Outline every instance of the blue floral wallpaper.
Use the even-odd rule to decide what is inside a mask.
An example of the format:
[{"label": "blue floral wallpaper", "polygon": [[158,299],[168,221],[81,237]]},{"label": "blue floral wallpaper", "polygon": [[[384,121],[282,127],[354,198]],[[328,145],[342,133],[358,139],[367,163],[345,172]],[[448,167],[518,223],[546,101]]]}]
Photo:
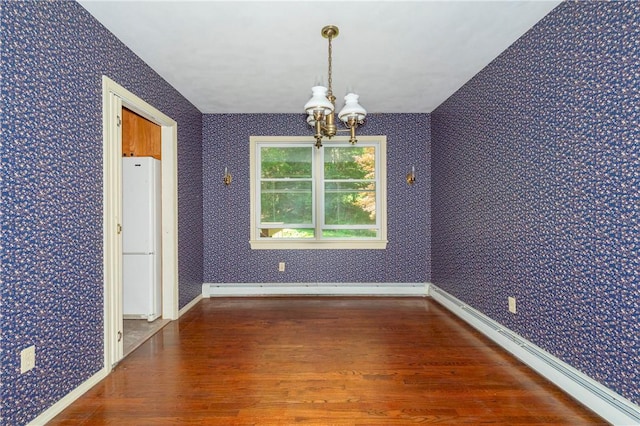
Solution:
[{"label": "blue floral wallpaper", "polygon": [[[640,403],[640,201],[640,2],[566,2],[562,4],[432,113],[432,231],[433,283],[439,286],[636,403]],[[508,313],[507,297],[517,297],[517,315]]]},{"label": "blue floral wallpaper", "polygon": [[[107,75],[167,114],[178,122],[180,305],[186,304],[201,293],[202,273],[202,114],[95,20],[75,1],[2,1],[0,14],[2,135],[0,151],[0,221],[2,232],[0,239],[0,395],[0,424],[26,424],[103,367],[102,166],[102,74]],[[36,346],[37,366],[33,371],[20,375],[19,352],[31,344]]]},{"label": "blue floral wallpaper", "polygon": [[[202,282],[225,283],[313,282],[432,282],[635,402],[640,403],[640,183],[640,4],[633,2],[564,2],[432,114],[370,114],[359,134],[388,136],[388,250],[251,250],[249,246],[249,135],[311,135],[302,114],[251,114],[203,115],[75,2],[63,0],[25,2],[0,0],[1,92],[0,195],[0,424],[26,424],[100,369],[103,363],[102,176],[101,75],[109,76],[178,122],[179,282],[181,308],[200,294]],[[20,376],[19,351],[32,344],[37,346],[37,368]],[[403,178],[415,164],[418,182],[409,187]],[[518,314],[507,313],[507,296],[517,297]],[[224,166],[235,176],[231,186],[222,185]],[[286,273],[276,271],[280,260],[288,264]]]},{"label": "blue floral wallpaper", "polygon": [[[412,283],[429,281],[430,275],[429,253],[430,249],[430,123],[428,114],[369,114],[366,124],[358,129],[359,135],[387,135],[388,213],[388,244],[386,250],[251,250],[249,243],[250,224],[249,139],[250,135],[284,136],[313,134],[302,114],[206,114],[203,120],[204,238],[204,282],[219,283],[353,283],[357,282],[394,283]],[[406,185],[405,176],[413,164],[416,168],[417,182],[412,186]],[[228,187],[221,183],[225,166],[233,176],[233,183]],[[278,272],[279,261],[287,262],[286,273]]]}]

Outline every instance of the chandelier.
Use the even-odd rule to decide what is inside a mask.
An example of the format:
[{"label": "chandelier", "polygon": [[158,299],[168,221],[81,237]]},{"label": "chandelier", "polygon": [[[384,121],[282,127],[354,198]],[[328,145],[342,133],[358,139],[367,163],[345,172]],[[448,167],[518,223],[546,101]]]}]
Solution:
[{"label": "chandelier", "polygon": [[[332,90],[332,39],[338,36],[339,32],[338,26],[328,25],[323,28],[321,32],[322,36],[328,39],[328,88],[320,85],[312,87],[312,98],[305,104],[304,108],[307,114],[307,123],[315,129],[316,148],[322,147],[322,139],[324,135],[330,139],[338,132],[335,122],[334,109],[335,111],[335,97]],[[338,117],[350,131],[350,143],[354,145],[357,141],[355,132],[358,124],[363,124],[366,115],[366,111],[358,102],[359,95],[353,93],[349,93],[344,97],[345,105],[338,113]]]}]

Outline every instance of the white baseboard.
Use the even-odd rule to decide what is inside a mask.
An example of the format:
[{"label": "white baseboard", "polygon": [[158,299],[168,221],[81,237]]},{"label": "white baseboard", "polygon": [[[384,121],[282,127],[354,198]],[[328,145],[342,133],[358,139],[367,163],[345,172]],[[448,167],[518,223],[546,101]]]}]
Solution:
[{"label": "white baseboard", "polygon": [[567,393],[610,423],[614,425],[640,425],[640,407],[554,356],[461,301],[433,284],[428,284],[429,295],[453,313],[465,321],[526,364],[539,374],[555,384]]},{"label": "white baseboard", "polygon": [[[52,420],[57,415],[70,405],[109,374],[111,372],[104,368],[101,370],[61,399],[52,406],[30,422],[29,421],[28,426],[41,426]],[[195,306],[203,297],[199,295],[179,311],[179,317]]]},{"label": "white baseboard", "polygon": [[[41,426],[52,420],[56,416],[62,412],[66,408],[79,398],[86,392],[107,376],[111,372],[104,368],[103,368],[65,396],[37,417],[28,423],[28,426]],[[192,308],[202,299],[202,295],[200,293],[198,296],[182,308],[178,313],[178,318],[185,314],[188,310]],[[131,317],[148,319],[145,316],[140,316],[133,315]]]},{"label": "white baseboard", "polygon": [[295,295],[308,296],[426,296],[429,288],[423,283],[228,283],[204,283],[202,297],[235,297],[258,296],[291,296]]},{"label": "white baseboard", "polygon": [[27,424],[27,426],[43,426],[51,420],[80,397],[103,379],[111,372],[104,368],[103,368],[69,393],[49,408]]},{"label": "white baseboard", "polygon": [[202,300],[203,296],[204,295],[200,294],[190,302],[178,311],[178,318],[179,318],[188,311],[192,308],[201,300]]}]

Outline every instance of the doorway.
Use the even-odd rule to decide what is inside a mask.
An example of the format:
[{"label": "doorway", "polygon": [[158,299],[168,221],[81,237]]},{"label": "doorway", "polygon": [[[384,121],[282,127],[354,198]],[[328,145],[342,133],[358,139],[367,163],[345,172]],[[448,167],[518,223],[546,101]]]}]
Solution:
[{"label": "doorway", "polygon": [[178,318],[178,273],[177,250],[177,125],[175,121],[107,77],[103,75],[103,150],[104,216],[103,220],[104,246],[104,349],[105,367],[110,369],[124,357],[124,340],[122,278],[122,160],[122,111],[123,107],[160,126],[162,161],[161,181],[162,193],[161,209],[162,305],[162,317],[166,320],[173,320]]},{"label": "doorway", "polygon": [[160,172],[162,167],[161,126],[134,112],[123,106],[122,111],[122,189],[123,289],[123,356],[124,358],[170,321],[162,318],[161,305],[161,217],[161,189]]}]

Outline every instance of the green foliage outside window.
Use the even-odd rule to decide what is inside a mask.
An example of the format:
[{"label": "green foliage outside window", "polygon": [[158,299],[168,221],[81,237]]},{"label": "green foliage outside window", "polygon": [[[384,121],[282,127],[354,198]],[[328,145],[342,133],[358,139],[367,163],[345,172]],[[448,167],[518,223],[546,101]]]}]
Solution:
[{"label": "green foliage outside window", "polygon": [[[299,147],[263,146],[260,150],[260,215],[262,226],[261,237],[278,238],[314,238],[314,196],[313,192],[314,172],[314,155],[322,155],[323,170],[316,170],[315,174],[324,173],[324,180],[320,188],[324,195],[324,219],[322,238],[373,238],[377,237],[376,222],[376,172],[375,168],[376,148],[372,146],[326,146],[319,152],[312,146]],[[362,229],[363,226],[373,226],[369,229]]]}]

